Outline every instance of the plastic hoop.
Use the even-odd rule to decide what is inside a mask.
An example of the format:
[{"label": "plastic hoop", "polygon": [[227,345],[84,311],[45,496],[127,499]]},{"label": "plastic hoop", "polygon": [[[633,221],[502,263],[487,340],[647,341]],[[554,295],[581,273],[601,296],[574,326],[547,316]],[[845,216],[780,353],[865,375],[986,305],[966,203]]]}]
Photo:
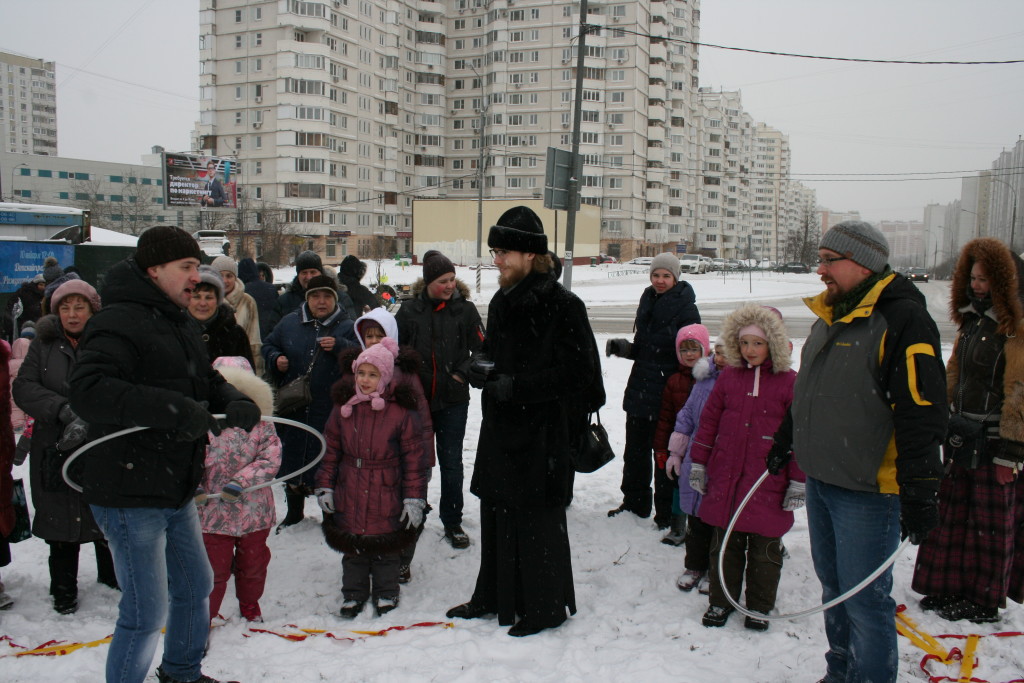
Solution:
[{"label": "plastic hoop", "polygon": [[861,581],[844,593],[821,605],[794,613],[773,615],[750,611],[736,602],[727,589],[724,577],[723,563],[724,553],[730,535],[740,515],[757,488],[762,484],[769,474],[767,469],[753,485],[741,502],[726,529],[718,555],[718,577],[727,601],[739,612],[749,617],[764,620],[777,620],[801,618],[819,613],[845,601],[862,590],[871,583],[895,562],[900,553],[910,544],[910,539],[904,539],[890,556],[876,569]]},{"label": "plastic hoop", "polygon": [[[319,453],[310,463],[287,475],[244,489],[243,493],[251,492],[297,476],[312,468],[320,462],[326,453],[326,441],[321,433],[308,425],[291,419],[274,416],[262,415],[260,420],[296,427],[306,431],[314,436],[319,440],[321,448]],[[62,468],[62,475],[66,483],[77,492],[81,493],[83,488],[70,479],[68,474],[69,468],[73,461],[93,447],[110,440],[132,433],[149,429],[149,427],[137,426],[124,429],[104,436],[80,447],[71,454],[65,462]],[[221,498],[221,492],[207,494],[207,499],[217,499]],[[227,418],[225,414],[214,414],[213,418],[220,419]]]}]

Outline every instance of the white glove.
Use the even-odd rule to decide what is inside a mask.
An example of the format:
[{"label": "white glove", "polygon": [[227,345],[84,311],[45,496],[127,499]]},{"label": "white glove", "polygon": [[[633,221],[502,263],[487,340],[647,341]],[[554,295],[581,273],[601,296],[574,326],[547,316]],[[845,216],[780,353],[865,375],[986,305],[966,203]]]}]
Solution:
[{"label": "white glove", "polygon": [[689,484],[691,489],[702,495],[706,495],[706,483],[707,479],[705,466],[697,463],[693,463],[689,475]]},{"label": "white glove", "polygon": [[665,471],[668,478],[672,480],[678,479],[683,461],[683,455],[673,454],[667,459]]},{"label": "white glove", "polygon": [[794,511],[805,506],[805,483],[794,481],[790,481],[783,500],[782,509],[786,511]]},{"label": "white glove", "polygon": [[689,435],[679,432],[673,431],[669,438],[668,445],[668,450],[671,455],[677,455],[681,457],[685,455],[685,451],[690,439]]},{"label": "white glove", "polygon": [[317,498],[318,503],[323,512],[330,513],[336,512],[333,496],[334,493],[332,488],[317,488],[314,492]]},{"label": "white glove", "polygon": [[403,500],[403,511],[400,517],[400,522],[406,522],[406,529],[416,529],[422,524],[423,520],[426,503],[425,499],[416,499],[408,498]]}]

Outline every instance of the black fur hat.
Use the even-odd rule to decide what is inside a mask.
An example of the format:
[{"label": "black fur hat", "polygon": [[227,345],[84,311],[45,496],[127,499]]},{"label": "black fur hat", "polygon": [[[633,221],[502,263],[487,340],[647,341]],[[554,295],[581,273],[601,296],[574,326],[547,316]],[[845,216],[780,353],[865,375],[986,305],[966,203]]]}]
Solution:
[{"label": "black fur hat", "polygon": [[489,233],[487,242],[489,247],[529,253],[542,254],[548,253],[547,238],[544,232],[543,224],[535,212],[526,206],[517,206],[506,211],[499,219],[496,225],[492,226]]},{"label": "black fur hat", "polygon": [[309,269],[315,269],[323,273],[323,268],[322,261],[319,255],[312,251],[308,250],[302,252],[296,256],[295,263],[296,273]]}]

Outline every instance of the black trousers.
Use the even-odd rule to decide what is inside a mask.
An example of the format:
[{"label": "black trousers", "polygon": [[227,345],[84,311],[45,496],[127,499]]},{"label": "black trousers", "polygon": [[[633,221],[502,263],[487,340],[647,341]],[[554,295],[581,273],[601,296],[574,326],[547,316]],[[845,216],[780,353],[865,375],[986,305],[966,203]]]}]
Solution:
[{"label": "black trousers", "polygon": [[[50,595],[59,598],[77,598],[77,584],[81,543],[73,542],[47,541],[50,548],[49,562],[50,578]],[[115,588],[117,583],[112,557],[106,540],[94,541],[94,545],[99,582]]]},{"label": "black trousers", "polygon": [[395,552],[375,556],[353,553],[344,553],[342,561],[343,573],[343,584],[342,591],[344,599],[365,602],[372,595],[375,599],[386,598],[397,598],[400,591],[398,580],[399,574],[400,554]]},{"label": "black trousers", "polygon": [[562,505],[546,507],[512,508],[481,501],[481,564],[471,602],[497,613],[500,625],[513,625],[517,617],[538,628],[555,628],[566,620],[566,611],[575,615],[576,609],[565,509]]},{"label": "black trousers", "polygon": [[[670,522],[672,511],[672,493],[676,484],[666,476],[665,472],[654,467],[653,450],[653,440],[656,427],[656,420],[637,416],[627,415],[626,426],[626,441],[623,456],[623,469],[621,489],[623,496],[623,507],[641,517],[650,517],[653,499],[656,522],[661,526],[667,526]],[[651,487],[652,477],[654,481],[654,495]]]},{"label": "black trousers", "polygon": [[718,577],[718,556],[726,530],[713,526],[710,563],[710,605],[724,607],[730,606],[723,591],[727,588],[731,596],[738,602],[744,578],[746,582],[745,604],[748,609],[768,614],[774,607],[783,564],[781,538],[763,537],[757,534],[733,531],[726,546],[723,568],[726,584],[724,588]]}]

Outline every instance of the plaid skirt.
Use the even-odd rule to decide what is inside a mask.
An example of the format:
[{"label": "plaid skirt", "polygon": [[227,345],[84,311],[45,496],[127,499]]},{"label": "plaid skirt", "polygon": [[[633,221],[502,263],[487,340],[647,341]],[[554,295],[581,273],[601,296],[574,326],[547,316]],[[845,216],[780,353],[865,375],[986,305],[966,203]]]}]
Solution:
[{"label": "plaid skirt", "polygon": [[[985,607],[1004,607],[1010,586],[1011,568],[1014,562],[1015,537],[1022,514],[1015,512],[1015,491],[1017,484],[1001,485],[996,481],[995,466],[991,464],[971,470],[952,463],[939,489],[940,524],[920,546],[913,576],[912,588],[919,593],[931,596],[958,596]],[[1019,546],[1020,566],[1024,568],[1024,546]],[[1017,498],[1017,508],[1024,506],[1024,496]],[[1023,580],[1018,576],[1015,581],[1020,584]]]}]

